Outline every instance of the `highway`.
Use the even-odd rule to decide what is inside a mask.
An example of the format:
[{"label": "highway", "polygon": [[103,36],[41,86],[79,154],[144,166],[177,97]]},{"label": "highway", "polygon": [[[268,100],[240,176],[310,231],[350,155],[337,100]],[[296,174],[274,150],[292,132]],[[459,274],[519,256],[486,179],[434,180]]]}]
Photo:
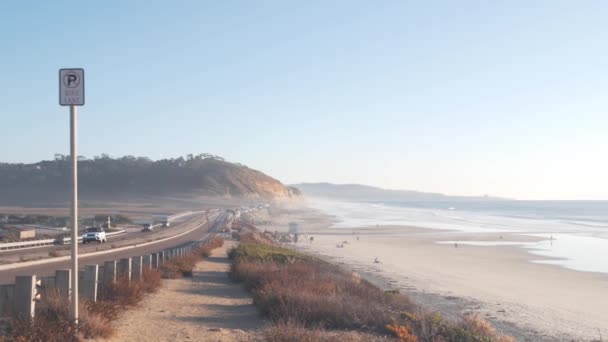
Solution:
[{"label": "highway", "polygon": [[[144,246],[137,246],[124,250],[113,252],[109,249],[107,254],[97,255],[87,255],[86,253],[94,252],[96,244],[85,245],[79,244],[79,265],[83,270],[85,265],[90,264],[97,264],[102,265],[105,261],[148,254],[167,248],[178,246],[192,242],[207,239],[213,232],[217,232],[224,226],[230,215],[223,211],[209,215],[210,222],[207,223],[206,214],[193,215],[187,218],[184,222],[180,223],[180,231],[186,231],[192,229],[192,231],[180,236],[164,241],[148,244]],[[15,276],[26,275],[51,276],[58,269],[66,269],[70,267],[70,260],[59,260],[37,265],[23,265],[22,267],[7,269],[0,269],[0,284],[10,284],[15,282]],[[2,265],[1,267],[5,267],[8,265]],[[19,266],[18,263],[13,266]]]},{"label": "highway", "polygon": [[[190,213],[180,214],[181,216],[171,221],[172,225],[169,229],[159,227],[151,232],[142,232],[142,228],[138,225],[134,226],[119,227],[119,229],[125,229],[124,233],[107,237],[107,245],[103,244],[92,243],[87,245],[79,244],[79,251],[85,252],[109,249],[112,245],[119,246],[123,246],[127,245],[131,242],[144,239],[150,241],[157,238],[171,235],[175,235],[174,231],[180,227],[182,222],[187,222],[194,215],[202,213],[200,212],[194,212]],[[53,245],[11,249],[5,250],[0,250],[0,260],[12,259],[10,258],[24,256],[28,257],[28,254],[41,255],[46,256],[49,252],[69,249],[69,244],[64,245]],[[209,213],[216,211],[217,210],[210,210]]]}]

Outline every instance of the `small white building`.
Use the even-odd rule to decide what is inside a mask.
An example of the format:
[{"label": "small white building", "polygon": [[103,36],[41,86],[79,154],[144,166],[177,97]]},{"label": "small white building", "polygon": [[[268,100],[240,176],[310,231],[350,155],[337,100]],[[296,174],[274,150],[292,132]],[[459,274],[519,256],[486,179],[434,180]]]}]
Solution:
[{"label": "small white building", "polygon": [[300,234],[301,232],[300,228],[299,227],[298,223],[294,222],[290,222],[289,225],[288,233],[291,234]]}]

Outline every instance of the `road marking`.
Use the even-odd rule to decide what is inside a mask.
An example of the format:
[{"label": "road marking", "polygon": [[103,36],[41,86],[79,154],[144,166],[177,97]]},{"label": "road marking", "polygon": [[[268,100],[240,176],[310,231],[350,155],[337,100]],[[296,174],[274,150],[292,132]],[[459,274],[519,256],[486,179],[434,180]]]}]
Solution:
[{"label": "road marking", "polygon": [[[79,254],[79,259],[88,258],[95,256],[106,254],[109,254],[139,247],[155,244],[173,239],[182,236],[191,232],[199,228],[208,222],[206,221],[191,229],[183,233],[159,240],[139,244],[101,251],[88,253],[84,254],[81,257]],[[50,263],[63,261],[70,260],[71,256],[65,256],[61,257],[58,257],[41,260],[32,261],[19,263],[15,263],[6,265],[0,265],[0,271],[9,270]]]}]

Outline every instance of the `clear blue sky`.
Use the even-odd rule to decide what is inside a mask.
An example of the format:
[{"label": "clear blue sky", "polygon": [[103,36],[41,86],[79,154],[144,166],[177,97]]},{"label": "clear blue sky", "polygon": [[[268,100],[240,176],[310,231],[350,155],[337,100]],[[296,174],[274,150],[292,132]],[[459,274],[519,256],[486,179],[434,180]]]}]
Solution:
[{"label": "clear blue sky", "polygon": [[21,1],[2,4],[0,11],[0,94],[1,108],[0,161],[29,162],[52,158],[55,153],[68,154],[68,109],[58,105],[58,68],[82,67],[86,70],[87,104],[79,110],[80,155],[142,155],[155,159],[202,152],[214,153],[261,170],[287,183],[306,181],[355,182],[387,187],[470,195],[484,194],[533,199],[608,199],[608,1],[328,1]]}]

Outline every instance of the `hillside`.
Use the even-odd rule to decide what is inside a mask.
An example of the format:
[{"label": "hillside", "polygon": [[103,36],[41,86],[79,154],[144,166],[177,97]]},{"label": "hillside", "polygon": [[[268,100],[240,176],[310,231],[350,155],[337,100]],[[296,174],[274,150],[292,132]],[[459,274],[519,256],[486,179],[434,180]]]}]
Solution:
[{"label": "hillside", "polygon": [[355,184],[310,183],[293,184],[292,186],[302,191],[303,194],[309,196],[330,198],[354,201],[442,201],[447,200],[451,201],[458,200],[496,200],[500,198],[485,196],[472,197],[462,196],[450,196],[439,193],[431,193],[407,190],[400,190],[384,189],[365,185]]},{"label": "hillside", "polygon": [[[261,172],[242,165],[228,162],[219,157],[206,154],[153,161],[148,158],[129,156],[114,158],[104,155],[90,159],[79,157],[79,194],[82,199],[94,199],[118,197],[171,196],[182,194],[216,197],[229,197],[271,199],[282,199],[294,197],[300,193],[296,190],[285,186],[277,180]],[[70,170],[69,156],[56,155],[54,160],[28,164],[16,164],[0,163],[0,203],[18,204],[47,201],[64,201],[68,198]]]}]

